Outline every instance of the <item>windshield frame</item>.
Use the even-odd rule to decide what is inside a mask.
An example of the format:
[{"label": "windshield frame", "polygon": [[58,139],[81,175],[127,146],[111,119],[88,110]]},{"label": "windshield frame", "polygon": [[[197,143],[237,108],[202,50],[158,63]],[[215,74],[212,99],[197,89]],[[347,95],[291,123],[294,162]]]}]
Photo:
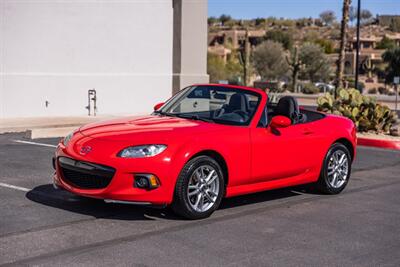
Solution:
[{"label": "windshield frame", "polygon": [[165,112],[171,109],[175,104],[188,96],[191,92],[197,88],[202,87],[210,88],[209,90],[213,89],[221,91],[241,92],[241,93],[254,96],[258,99],[253,112],[250,117],[246,122],[242,123],[233,121],[225,120],[221,120],[214,118],[203,118],[211,120],[207,123],[216,123],[225,125],[238,126],[249,126],[252,122],[256,116],[263,98],[261,92],[260,93],[253,90],[248,90],[244,88],[217,85],[192,85],[181,90],[172,97],[158,110],[152,113],[154,114],[158,114],[166,116],[183,117],[187,119],[200,120],[196,115],[186,117],[181,115],[190,114],[190,113],[177,113]]}]

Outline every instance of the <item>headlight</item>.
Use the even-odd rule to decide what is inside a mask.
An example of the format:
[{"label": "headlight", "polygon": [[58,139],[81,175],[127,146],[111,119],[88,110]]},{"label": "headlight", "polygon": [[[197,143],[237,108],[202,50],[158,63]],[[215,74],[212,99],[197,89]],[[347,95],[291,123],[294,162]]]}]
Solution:
[{"label": "headlight", "polygon": [[119,157],[126,158],[136,158],[151,157],[159,154],[164,151],[167,147],[166,145],[141,145],[143,146],[138,146],[128,147],[119,152],[117,156]]},{"label": "headlight", "polygon": [[70,133],[66,136],[65,137],[62,142],[64,145],[64,146],[68,146],[68,144],[72,138],[74,133],[75,132],[72,132]]}]

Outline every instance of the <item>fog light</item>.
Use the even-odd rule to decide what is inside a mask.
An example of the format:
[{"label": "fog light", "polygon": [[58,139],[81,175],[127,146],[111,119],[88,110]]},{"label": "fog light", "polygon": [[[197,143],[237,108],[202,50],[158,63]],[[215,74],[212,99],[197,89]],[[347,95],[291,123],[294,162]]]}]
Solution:
[{"label": "fog light", "polygon": [[134,182],[135,187],[143,189],[153,189],[158,188],[160,184],[157,177],[155,175],[149,174],[135,174],[134,176],[135,180],[135,184]]}]

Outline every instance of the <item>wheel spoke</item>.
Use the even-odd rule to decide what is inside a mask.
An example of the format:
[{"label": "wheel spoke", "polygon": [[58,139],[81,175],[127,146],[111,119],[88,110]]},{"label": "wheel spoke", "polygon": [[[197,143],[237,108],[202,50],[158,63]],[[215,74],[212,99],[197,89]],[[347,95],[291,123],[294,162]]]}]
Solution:
[{"label": "wheel spoke", "polygon": [[208,182],[211,178],[215,172],[215,170],[211,170],[213,171],[210,171],[205,180],[207,182],[208,184]]},{"label": "wheel spoke", "polygon": [[217,197],[218,195],[218,194],[210,190],[208,191],[207,191],[209,195],[214,196],[212,197]]},{"label": "wheel spoke", "polygon": [[195,202],[193,205],[196,210],[199,210],[199,206],[202,196],[202,194],[198,194]]},{"label": "wheel spoke", "polygon": [[347,166],[348,165],[348,161],[346,156],[344,154],[343,156],[345,157],[343,161],[344,162],[341,162],[340,166],[342,167],[343,166]]},{"label": "wheel spoke", "polygon": [[336,187],[337,183],[338,174],[336,171],[333,176],[332,182],[332,186]]},{"label": "wheel spoke", "polygon": [[199,174],[200,170],[196,170],[195,174],[197,179],[200,180],[201,178],[201,174],[200,172]]},{"label": "wheel spoke", "polygon": [[214,202],[213,198],[208,194],[210,193],[206,191],[205,190],[204,195],[210,202],[210,203],[214,203]]},{"label": "wheel spoke", "polygon": [[200,169],[201,173],[201,177],[203,180],[205,176],[204,171],[204,167],[202,167]]},{"label": "wheel spoke", "polygon": [[216,180],[214,179],[218,179],[216,178],[219,176],[215,175],[207,181],[207,185],[210,185],[208,186],[212,185],[212,183]]},{"label": "wheel spoke", "polygon": [[346,175],[346,173],[342,171],[340,173],[340,181],[345,181]]},{"label": "wheel spoke", "polygon": [[197,206],[200,211],[203,211],[204,202],[204,198],[203,194],[199,194],[200,198],[199,196],[199,202]]},{"label": "wheel spoke", "polygon": [[199,194],[200,190],[199,192],[199,189],[197,189],[193,190],[193,191],[188,193],[188,196],[192,196],[198,194]]},{"label": "wheel spoke", "polygon": [[345,159],[346,159],[346,155],[344,154],[342,154],[339,160],[339,166],[343,166],[341,165],[343,164]]}]

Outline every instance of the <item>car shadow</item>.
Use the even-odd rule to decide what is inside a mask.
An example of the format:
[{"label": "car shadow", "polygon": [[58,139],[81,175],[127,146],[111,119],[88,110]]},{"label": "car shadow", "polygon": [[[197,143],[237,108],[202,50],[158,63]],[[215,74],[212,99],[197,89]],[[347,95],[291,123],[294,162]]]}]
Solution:
[{"label": "car shadow", "polygon": [[[84,197],[75,195],[64,190],[56,189],[50,184],[46,184],[38,186],[26,193],[26,198],[34,202],[51,207],[64,210],[75,213],[91,216],[95,218],[99,218],[119,220],[155,220],[159,218],[170,220],[182,220],[182,218],[177,216],[168,208],[153,207],[112,203],[106,203],[102,200]],[[292,188],[287,188],[268,191],[224,199],[218,209],[230,209],[240,206],[272,201],[285,198],[289,198],[300,195],[303,192],[308,193],[301,187],[296,187]]]}]

